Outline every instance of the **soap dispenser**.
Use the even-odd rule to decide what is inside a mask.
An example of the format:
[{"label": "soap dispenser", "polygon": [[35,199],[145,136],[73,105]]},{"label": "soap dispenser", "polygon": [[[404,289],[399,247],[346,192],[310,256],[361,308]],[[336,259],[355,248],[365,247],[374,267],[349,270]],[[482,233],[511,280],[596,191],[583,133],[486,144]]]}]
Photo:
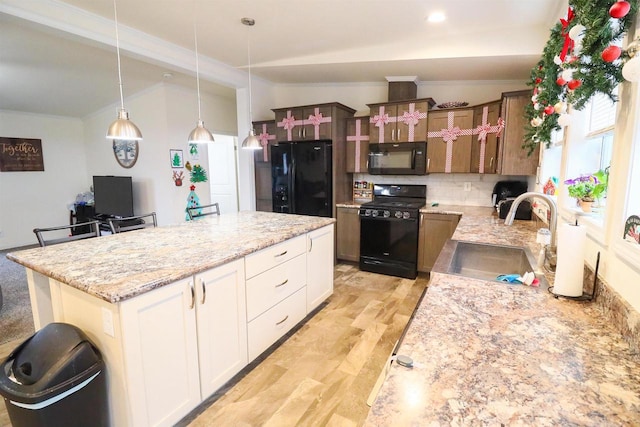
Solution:
[{"label": "soap dispenser", "polygon": [[542,273],[544,272],[545,254],[545,250],[546,246],[550,244],[551,238],[551,233],[549,229],[545,228],[541,228],[537,230],[536,241],[540,246],[540,249],[537,256],[537,272]]}]

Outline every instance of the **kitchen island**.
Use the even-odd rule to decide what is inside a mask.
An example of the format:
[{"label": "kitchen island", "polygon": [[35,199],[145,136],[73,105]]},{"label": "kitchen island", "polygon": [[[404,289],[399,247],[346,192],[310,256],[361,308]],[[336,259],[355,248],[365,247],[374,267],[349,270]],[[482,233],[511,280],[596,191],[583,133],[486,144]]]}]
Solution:
[{"label": "kitchen island", "polygon": [[36,330],[53,321],[74,324],[84,331],[101,351],[106,363],[111,424],[121,426],[173,425],[298,323],[333,292],[334,219],[262,212],[241,212],[208,217],[183,224],[135,231],[11,253],[6,257],[26,267]]},{"label": "kitchen island", "polygon": [[[435,272],[443,260],[439,258],[431,278],[428,290],[418,308],[397,353],[414,359],[413,369],[393,363],[367,419],[367,426],[466,425],[532,425],[540,426],[563,425],[637,425],[640,421],[640,360],[593,302],[580,302],[555,298],[546,289],[479,280]],[[534,221],[517,221],[509,228],[492,213],[492,208],[454,207],[437,207],[429,210],[463,215],[452,239],[494,244],[531,247],[536,254],[535,236],[536,227]],[[547,279],[552,284],[552,274]]]}]

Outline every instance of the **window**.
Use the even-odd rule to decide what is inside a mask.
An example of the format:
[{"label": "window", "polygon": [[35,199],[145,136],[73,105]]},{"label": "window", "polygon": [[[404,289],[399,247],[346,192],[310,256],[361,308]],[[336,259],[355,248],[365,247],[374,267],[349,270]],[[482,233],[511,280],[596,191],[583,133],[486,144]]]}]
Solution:
[{"label": "window", "polygon": [[[633,153],[631,157],[629,177],[627,189],[624,219],[625,221],[635,222],[629,219],[633,216],[640,217],[640,144],[636,141],[633,149]],[[633,244],[637,248],[640,241],[638,234],[640,231],[640,224],[634,227],[625,225],[625,240]],[[633,227],[628,233],[627,227]]]},{"label": "window", "polygon": [[[598,94],[592,98],[583,111],[575,115],[575,127],[576,131],[572,138],[570,152],[567,159],[565,179],[574,178],[585,175],[590,175],[601,170],[608,171],[611,164],[614,138],[614,129],[616,114],[616,104],[612,102],[608,96]],[[594,210],[588,215],[598,226],[602,227],[606,203],[606,195],[595,202]],[[579,212],[574,199],[569,199],[566,206]]]}]

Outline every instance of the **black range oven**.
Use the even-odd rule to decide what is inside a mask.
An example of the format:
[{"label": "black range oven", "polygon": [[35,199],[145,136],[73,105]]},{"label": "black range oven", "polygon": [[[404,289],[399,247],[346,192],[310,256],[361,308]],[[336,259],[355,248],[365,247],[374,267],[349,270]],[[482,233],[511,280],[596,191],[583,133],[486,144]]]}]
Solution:
[{"label": "black range oven", "polygon": [[364,204],[359,208],[359,215],[361,224],[360,253],[359,266],[360,270],[414,279],[417,275],[417,262],[419,223],[419,210],[426,204],[426,185],[374,185],[374,200]]}]

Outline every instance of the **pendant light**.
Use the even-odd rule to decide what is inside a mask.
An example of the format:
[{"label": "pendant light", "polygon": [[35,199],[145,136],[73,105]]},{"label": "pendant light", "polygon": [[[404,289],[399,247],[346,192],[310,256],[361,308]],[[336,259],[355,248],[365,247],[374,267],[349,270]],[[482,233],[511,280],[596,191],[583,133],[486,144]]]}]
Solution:
[{"label": "pendant light", "polygon": [[[255,150],[259,150],[263,148],[253,129],[252,118],[252,98],[251,75],[251,66],[250,43],[250,39],[248,35],[247,39],[248,43],[248,56],[249,96],[249,120],[250,130],[248,135],[242,143],[242,148],[245,149]],[[242,18],[241,21],[242,24],[250,27],[255,24],[255,20],[251,18]]]},{"label": "pendant light", "polygon": [[204,123],[201,117],[201,99],[200,95],[199,72],[198,50],[196,22],[194,20],[194,36],[195,42],[196,64],[197,93],[198,107],[198,117],[197,126],[193,129],[189,135],[188,140],[189,143],[210,143],[214,142],[214,138],[210,131],[204,127]]},{"label": "pendant light", "polygon": [[142,140],[143,138],[141,133],[137,126],[133,122],[129,120],[129,116],[124,107],[123,92],[123,87],[121,73],[121,67],[119,41],[118,25],[116,4],[116,0],[114,0],[114,16],[116,32],[116,41],[117,59],[119,84],[121,107],[118,113],[118,117],[109,127],[106,134],[106,139],[112,139],[132,141]]}]

